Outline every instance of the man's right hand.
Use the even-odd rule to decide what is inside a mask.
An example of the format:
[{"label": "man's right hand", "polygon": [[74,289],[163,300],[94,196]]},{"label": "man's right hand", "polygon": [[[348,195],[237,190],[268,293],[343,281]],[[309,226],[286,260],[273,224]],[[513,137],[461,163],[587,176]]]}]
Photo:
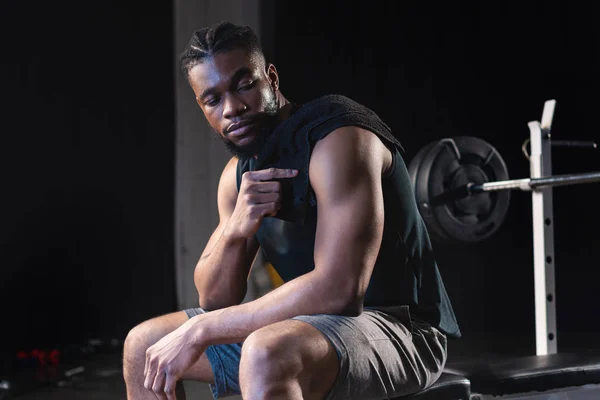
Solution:
[{"label": "man's right hand", "polygon": [[264,170],[248,171],[243,174],[235,208],[227,224],[226,232],[229,237],[239,239],[252,237],[257,232],[264,217],[275,216],[281,207],[282,197],[280,182],[272,180],[290,178],[296,177],[298,170],[288,169],[269,168]]}]

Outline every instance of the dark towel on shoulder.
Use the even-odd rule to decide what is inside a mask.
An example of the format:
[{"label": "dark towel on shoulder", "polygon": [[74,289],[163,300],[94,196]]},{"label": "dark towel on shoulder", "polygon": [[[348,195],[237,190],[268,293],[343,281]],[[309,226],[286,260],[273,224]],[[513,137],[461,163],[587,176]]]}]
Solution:
[{"label": "dark towel on shoulder", "polygon": [[355,126],[363,128],[377,134],[389,148],[395,146],[402,152],[402,147],[398,140],[392,135],[391,130],[372,110],[342,95],[327,95],[302,105],[297,111],[276,127],[261,150],[255,162],[251,161],[252,170],[266,169],[271,167],[297,169],[299,174],[293,179],[281,180],[283,195],[282,207],[276,217],[291,222],[302,224],[306,223],[307,209],[308,205],[316,205],[316,198],[310,187],[308,174],[310,157],[315,143],[334,130],[343,126]]}]

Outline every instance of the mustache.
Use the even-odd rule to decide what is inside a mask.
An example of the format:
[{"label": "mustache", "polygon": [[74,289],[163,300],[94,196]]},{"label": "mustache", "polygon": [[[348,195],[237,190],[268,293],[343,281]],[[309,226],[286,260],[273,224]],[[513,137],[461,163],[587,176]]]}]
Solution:
[{"label": "mustache", "polygon": [[258,123],[264,127],[262,128],[269,128],[278,123],[277,109],[276,105],[272,103],[272,106],[267,108],[265,111],[243,116],[235,120],[230,124],[223,129],[223,134],[227,136],[231,131],[236,129],[239,125],[245,125],[251,123]]},{"label": "mustache", "polygon": [[244,117],[236,120],[232,123],[227,126],[223,131],[224,134],[227,135],[232,131],[236,129],[241,123],[241,125],[245,125],[251,123],[255,123],[257,122],[265,119],[265,115],[255,114],[253,115]]}]

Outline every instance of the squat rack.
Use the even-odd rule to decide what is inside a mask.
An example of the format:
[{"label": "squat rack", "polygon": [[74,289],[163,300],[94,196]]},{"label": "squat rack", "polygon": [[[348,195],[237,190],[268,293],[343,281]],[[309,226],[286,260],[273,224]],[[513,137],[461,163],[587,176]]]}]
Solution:
[{"label": "squat rack", "polygon": [[[534,261],[534,289],[535,323],[536,355],[557,354],[556,306],[554,254],[553,187],[549,186],[532,190],[533,257]],[[596,143],[579,141],[551,141],[551,129],[556,100],[545,101],[541,121],[532,121],[528,123],[530,134],[530,175],[532,180],[552,176],[551,160],[552,156],[552,146],[596,147]]]}]

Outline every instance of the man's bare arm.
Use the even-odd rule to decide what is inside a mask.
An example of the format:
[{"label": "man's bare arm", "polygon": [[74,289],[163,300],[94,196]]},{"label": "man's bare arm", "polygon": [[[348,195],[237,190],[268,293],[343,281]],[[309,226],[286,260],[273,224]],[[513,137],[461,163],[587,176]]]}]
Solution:
[{"label": "man's bare arm", "polygon": [[206,310],[212,310],[238,304],[243,300],[247,289],[247,280],[250,268],[256,257],[259,246],[254,237],[248,238],[238,238],[231,235],[232,230],[227,228],[232,214],[235,208],[238,195],[236,176],[237,158],[233,157],[228,163],[224,169],[219,182],[218,193],[218,207],[220,222],[210,238],[196,266],[194,274],[194,280],[199,296],[199,305]]},{"label": "man's bare arm", "polygon": [[231,161],[227,164],[220,181],[218,198],[221,223],[211,238],[196,268],[195,281],[199,294],[201,307],[208,311],[240,303],[244,299],[248,274],[258,248],[255,235],[265,217],[276,215],[280,208],[282,199],[281,184],[277,179],[293,179],[298,171],[275,168],[245,172],[242,177],[238,194],[236,179],[237,162]]},{"label": "man's bare arm", "polygon": [[197,322],[197,343],[202,345],[243,341],[250,333],[260,328],[298,315],[311,314],[334,314],[357,315],[361,313],[363,299],[380,246],[383,230],[384,213],[381,174],[383,169],[382,144],[373,134],[350,126],[333,132],[317,143],[312,156],[310,166],[310,181],[317,198],[318,216],[315,246],[315,270],[286,283],[260,298],[253,301],[195,317]]}]

